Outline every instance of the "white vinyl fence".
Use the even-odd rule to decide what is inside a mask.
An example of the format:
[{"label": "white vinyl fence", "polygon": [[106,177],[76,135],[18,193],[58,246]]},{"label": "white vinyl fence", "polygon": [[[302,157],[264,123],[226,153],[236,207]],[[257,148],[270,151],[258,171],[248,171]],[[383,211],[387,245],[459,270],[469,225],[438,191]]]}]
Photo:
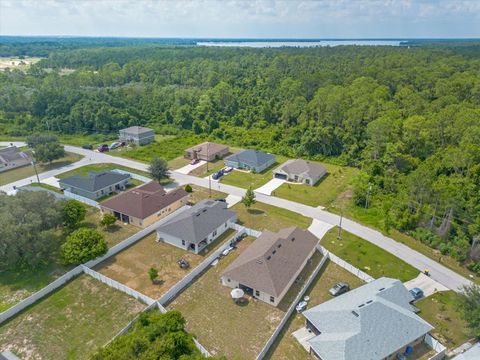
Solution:
[{"label": "white vinyl fence", "polygon": [[292,303],[286,313],[277,327],[263,348],[257,356],[255,360],[260,360],[264,358],[274,343],[284,327],[296,309],[297,304],[301,301],[305,293],[310,286],[313,282],[323,267],[329,256],[323,256],[320,262],[317,266]]},{"label": "white vinyl fence", "polygon": [[69,281],[74,277],[84,272],[81,266],[77,266],[77,267],[68,272],[37,292],[28,297],[0,314],[0,324],[1,324],[10,318],[14,316],[29,306],[33,304],[52,292],[58,288],[65,284]]},{"label": "white vinyl fence", "polygon": [[64,190],[63,195],[67,198],[75,199],[76,200],[83,203],[93,207],[99,208],[100,210],[100,206],[99,203],[93,200],[86,197],[75,194],[67,190]]},{"label": "white vinyl fence", "polygon": [[223,251],[230,247],[231,241],[239,236],[244,232],[245,232],[245,228],[242,229],[230,237],[217,249],[210,255],[201,263],[191,271],[164,294],[158,301],[162,305],[164,306],[170,302],[198,276],[206,269],[210,266],[213,261],[219,257]]},{"label": "white vinyl fence", "polygon": [[125,293],[141,301],[150,306],[156,302],[155,300],[137,291],[110,278],[87,267],[83,265],[80,265],[85,273],[100,281],[105,284],[109,286]]},{"label": "white vinyl fence", "polygon": [[140,175],[135,173],[119,169],[116,169],[112,170],[112,171],[123,174],[128,174],[134,179],[136,179],[145,183],[152,181],[152,179],[145,176]]},{"label": "white vinyl fence", "polygon": [[322,254],[327,257],[333,262],[340,266],[361,279],[366,282],[368,283],[374,280],[376,280],[375,279],[361,270],[355,267],[329,251],[320,245],[317,245],[317,249],[319,249]]},{"label": "white vinyl fence", "polygon": [[425,343],[429,346],[436,351],[436,354],[428,358],[430,359],[427,360],[440,360],[444,358],[446,353],[446,347],[433,337],[429,334],[428,333],[425,337]]},{"label": "white vinyl fence", "polygon": [[239,232],[244,232],[249,236],[251,236],[257,238],[261,235],[262,232],[249,228],[247,228],[241,225],[234,223],[235,224],[231,224],[230,227],[231,228],[238,231]]}]

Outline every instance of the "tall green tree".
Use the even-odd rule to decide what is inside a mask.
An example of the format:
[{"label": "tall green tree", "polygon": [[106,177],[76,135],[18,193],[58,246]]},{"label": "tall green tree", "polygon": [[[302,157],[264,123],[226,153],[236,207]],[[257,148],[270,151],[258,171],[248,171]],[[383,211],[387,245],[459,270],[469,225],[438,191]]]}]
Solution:
[{"label": "tall green tree", "polygon": [[470,286],[465,286],[462,293],[460,293],[460,301],[459,306],[462,313],[464,319],[467,323],[472,332],[475,337],[480,338],[480,286],[474,284]]},{"label": "tall green tree", "polygon": [[88,228],[80,228],[71,233],[61,247],[61,254],[63,259],[66,264],[80,264],[98,257],[105,254],[108,249],[108,247],[103,235],[94,229]]},{"label": "tall green tree", "polygon": [[70,200],[65,201],[63,207],[63,223],[67,228],[72,229],[76,228],[85,218],[86,214],[86,206],[82,203],[78,201],[73,199],[68,199]]},{"label": "tall green tree", "polygon": [[256,197],[254,192],[251,187],[248,188],[244,196],[242,197],[241,201],[247,209],[248,209],[253,205],[256,203]]},{"label": "tall green tree", "polygon": [[150,163],[148,170],[153,179],[159,181],[163,179],[168,178],[168,164],[165,160],[158,158],[153,158]]}]

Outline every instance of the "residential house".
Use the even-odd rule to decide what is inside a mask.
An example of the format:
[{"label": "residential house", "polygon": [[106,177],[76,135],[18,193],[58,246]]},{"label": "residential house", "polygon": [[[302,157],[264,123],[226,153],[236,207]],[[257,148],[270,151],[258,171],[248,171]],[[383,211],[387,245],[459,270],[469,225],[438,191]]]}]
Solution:
[{"label": "residential house", "polygon": [[19,149],[15,146],[11,146],[6,148],[0,149],[0,172],[31,164],[33,160],[32,151],[23,151]]},{"label": "residential house", "polygon": [[198,254],[209,244],[220,236],[236,222],[237,218],[236,213],[228,209],[226,202],[211,200],[203,200],[189,209],[177,215],[160,226],[157,230],[157,241],[161,241]]},{"label": "residential house", "polygon": [[275,178],[282,179],[294,182],[301,183],[312,186],[316,184],[327,172],[326,168],[320,164],[300,159],[291,159],[282,164],[273,171],[273,177]]},{"label": "residential house", "polygon": [[304,338],[307,342],[310,349],[310,353],[320,360],[384,360],[397,359],[396,356],[405,352],[408,348],[410,352],[417,345],[423,342],[433,327],[414,313],[415,309],[411,304],[413,297],[400,280],[383,277],[314,307],[303,312],[306,322],[306,327],[311,335],[309,340]]},{"label": "residential house", "polygon": [[119,141],[132,142],[138,146],[148,144],[155,140],[155,133],[153,129],[139,126],[133,126],[128,128],[120,130],[119,133]]},{"label": "residential house", "polygon": [[192,159],[198,159],[206,161],[213,161],[222,158],[229,153],[229,147],[225,145],[221,144],[213,143],[209,142],[205,142],[185,150],[185,158]]},{"label": "residential house", "polygon": [[279,304],[314,253],[319,240],[310,231],[301,229],[297,227],[289,227],[281,230],[277,233],[266,230],[223,271],[221,278],[222,284],[232,288],[240,288],[250,295],[274,306]]},{"label": "residential house", "polygon": [[104,196],[110,195],[111,193],[123,190],[130,184],[131,175],[129,174],[112,171],[104,171],[102,172],[91,172],[86,176],[75,175],[64,179],[59,180],[60,187],[66,191],[94,200]]},{"label": "residential house", "polygon": [[166,192],[162,186],[156,181],[152,181],[139,187],[132,189],[100,203],[101,212],[113,214],[118,219],[123,222],[132,224],[139,227],[146,227],[174,212],[176,210],[187,204],[188,200],[188,194],[184,189],[179,188]]},{"label": "residential house", "polygon": [[477,343],[464,352],[452,358],[452,360],[479,360],[480,358],[480,343]]},{"label": "residential house", "polygon": [[247,149],[248,150],[243,150],[235,154],[229,156],[224,159],[225,165],[238,169],[242,169],[254,171],[258,173],[263,171],[275,163],[276,159],[274,155],[257,150]]}]

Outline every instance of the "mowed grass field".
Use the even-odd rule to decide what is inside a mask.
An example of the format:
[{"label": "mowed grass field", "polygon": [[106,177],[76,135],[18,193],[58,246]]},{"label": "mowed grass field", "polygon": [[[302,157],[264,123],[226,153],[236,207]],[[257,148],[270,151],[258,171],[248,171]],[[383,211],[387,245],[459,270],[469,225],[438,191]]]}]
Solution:
[{"label": "mowed grass field", "polygon": [[[30,165],[25,166],[3,172],[0,175],[0,185],[4,185],[16,181],[29,177],[34,176],[35,172],[34,167]],[[65,157],[58,160],[54,161],[50,164],[36,164],[37,171],[40,175],[40,173],[56,169],[70,164],[79,161],[83,156],[76,154],[67,152]]]},{"label": "mowed grass field", "polygon": [[311,218],[306,217],[294,212],[288,210],[263,203],[258,202],[248,209],[241,203],[234,205],[231,209],[237,213],[238,217],[238,222],[244,226],[262,231],[266,229],[273,231],[277,231],[285,227],[296,226],[305,229],[309,227],[311,223]]},{"label": "mowed grass field", "polygon": [[414,278],[419,275],[419,271],[410,265],[379,247],[368,242],[352,234],[342,230],[341,236],[341,240],[337,240],[337,234],[338,230],[336,227],[328,231],[321,241],[321,245],[347,262],[375,278],[385,276],[399,279],[403,282]]},{"label": "mowed grass field", "polygon": [[259,300],[248,297],[248,303],[241,305],[235,303],[231,298],[231,289],[221,285],[220,280],[221,273],[231,263],[255,240],[248,236],[240,242],[237,249],[221,259],[216,266],[210,268],[170,304],[167,308],[179,310],[185,318],[187,330],[193,334],[214,356],[224,355],[229,359],[240,359],[247,360],[254,359],[276,327],[284,315],[284,312]]},{"label": "mowed grass field", "polygon": [[[234,234],[234,231],[229,229],[205,249],[198,255],[165,243],[156,241],[156,233],[152,233],[121,252],[97,265],[96,270],[101,273],[134,289],[155,299],[159,298],[176,283],[189,273],[188,272],[199,264],[213,250]],[[149,278],[148,271],[152,267],[157,269],[159,275],[157,281],[153,283]],[[176,262],[182,258],[186,260],[190,263],[190,269],[181,269]]]},{"label": "mowed grass field", "polygon": [[[139,170],[116,164],[110,163],[102,163],[100,164],[96,164],[86,165],[73,170],[67,171],[56,176],[57,178],[62,179],[72,176],[88,176],[89,172],[93,172],[108,171],[117,169],[126,171],[150,178],[150,173]],[[132,179],[132,183],[139,184],[142,182]]]},{"label": "mowed grass field", "polygon": [[22,359],[88,359],[91,352],[96,348],[104,345],[138,313],[146,306],[135,299],[96,280],[86,275],[81,275],[50,295],[30,307],[0,327],[0,342],[3,350],[9,350],[20,355]]},{"label": "mowed grass field", "polygon": [[[358,287],[364,284],[361,280],[346,270],[327,259],[327,262],[317,276],[312,284],[307,291],[305,295],[310,297],[308,308],[310,308],[334,298],[327,292],[332,286],[338,282],[346,282],[350,285],[351,289]],[[298,342],[292,335],[293,332],[301,328],[305,325],[305,318],[300,314],[295,312],[289,320],[275,343],[267,355],[265,359],[284,360],[308,360],[312,358],[308,353]]]},{"label": "mowed grass field", "polygon": [[461,315],[458,309],[459,295],[452,291],[439,292],[426,298],[419,300],[414,305],[420,309],[419,315],[433,326],[432,334],[443,344],[449,349],[454,349],[473,337],[465,321],[461,319]]},{"label": "mowed grass field", "polygon": [[189,200],[190,203],[195,204],[202,200],[210,198],[214,199],[221,198],[225,198],[229,195],[228,194],[215,190],[212,189],[211,191],[207,188],[202,187],[195,185],[191,185],[193,191],[190,193]]},{"label": "mowed grass field", "polygon": [[301,184],[286,183],[277,188],[272,195],[289,200],[301,203],[315,207],[319,206],[330,207],[338,197],[349,189],[354,178],[358,174],[359,170],[355,168],[335,165],[325,163],[321,163],[329,172],[313,186]]}]

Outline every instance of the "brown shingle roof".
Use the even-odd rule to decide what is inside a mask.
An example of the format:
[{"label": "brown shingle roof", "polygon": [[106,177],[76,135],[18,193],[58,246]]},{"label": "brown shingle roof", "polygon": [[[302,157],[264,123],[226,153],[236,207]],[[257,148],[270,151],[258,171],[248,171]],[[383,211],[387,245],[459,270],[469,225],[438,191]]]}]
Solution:
[{"label": "brown shingle roof", "polygon": [[144,219],[177,201],[189,195],[184,189],[178,188],[167,193],[158,182],[153,181],[142,186],[133,189],[116,196],[101,203],[101,206],[139,219]]},{"label": "brown shingle roof", "polygon": [[219,153],[225,150],[228,150],[228,146],[221,144],[209,142],[205,142],[198,145],[192,147],[188,149],[185,150],[190,153],[196,150],[197,154],[204,156],[207,156],[207,147],[209,156]]},{"label": "brown shingle roof", "polygon": [[277,233],[265,230],[260,237],[256,240],[233,262],[226,268],[222,275],[227,277],[247,286],[274,296],[279,296],[285,289],[320,240],[307,230],[303,230],[297,227],[290,227],[281,230]]}]

